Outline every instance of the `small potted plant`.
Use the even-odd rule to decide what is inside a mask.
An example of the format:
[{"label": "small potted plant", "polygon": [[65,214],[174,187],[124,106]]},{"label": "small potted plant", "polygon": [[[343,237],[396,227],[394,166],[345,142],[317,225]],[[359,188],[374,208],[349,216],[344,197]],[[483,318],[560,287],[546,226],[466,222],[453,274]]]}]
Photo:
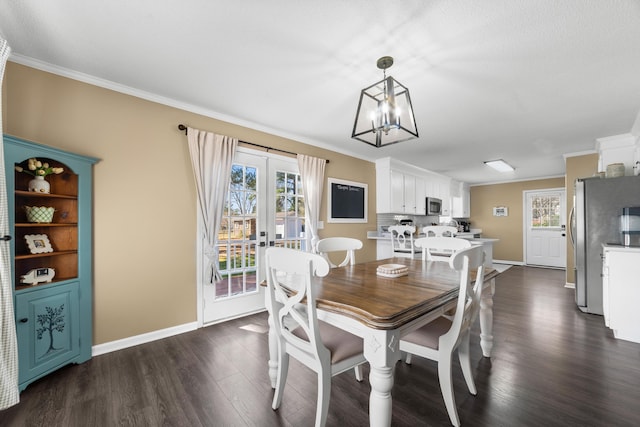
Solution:
[{"label": "small potted plant", "polygon": [[50,193],[50,185],[44,178],[51,174],[60,174],[65,170],[60,167],[51,167],[48,163],[44,163],[35,158],[30,158],[28,160],[26,169],[18,165],[15,166],[16,171],[26,173],[33,176],[34,178],[28,182],[28,190],[33,192],[46,193]]}]

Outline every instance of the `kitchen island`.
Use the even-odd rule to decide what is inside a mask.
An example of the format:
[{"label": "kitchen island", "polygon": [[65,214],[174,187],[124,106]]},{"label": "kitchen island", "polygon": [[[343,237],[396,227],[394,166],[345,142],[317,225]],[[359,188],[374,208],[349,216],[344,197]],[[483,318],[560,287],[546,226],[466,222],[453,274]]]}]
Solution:
[{"label": "kitchen island", "polygon": [[[483,245],[483,249],[485,253],[485,266],[489,267],[493,267],[493,244],[500,239],[477,237],[472,237],[481,235],[482,230],[478,229],[473,229],[468,233],[460,233],[460,238],[464,238],[468,240],[473,244],[478,245],[478,244]],[[377,241],[377,259],[379,260],[393,257],[390,232],[380,233],[373,231],[367,233],[367,239],[372,239]],[[420,233],[415,238],[425,237],[424,234]],[[416,257],[422,257],[419,253]]]}]

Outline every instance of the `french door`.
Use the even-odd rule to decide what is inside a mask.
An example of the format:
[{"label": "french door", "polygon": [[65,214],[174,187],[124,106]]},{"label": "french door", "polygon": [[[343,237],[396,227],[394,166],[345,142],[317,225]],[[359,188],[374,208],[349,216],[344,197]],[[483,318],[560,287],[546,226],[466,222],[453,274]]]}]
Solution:
[{"label": "french door", "polygon": [[225,208],[217,240],[217,258],[222,280],[211,282],[205,273],[206,264],[200,240],[198,249],[199,293],[199,322],[203,325],[211,324],[265,310],[265,289],[259,284],[264,278],[264,252],[268,246],[279,246],[304,249],[304,204],[296,160],[239,148],[231,172],[231,180],[227,194]]}]

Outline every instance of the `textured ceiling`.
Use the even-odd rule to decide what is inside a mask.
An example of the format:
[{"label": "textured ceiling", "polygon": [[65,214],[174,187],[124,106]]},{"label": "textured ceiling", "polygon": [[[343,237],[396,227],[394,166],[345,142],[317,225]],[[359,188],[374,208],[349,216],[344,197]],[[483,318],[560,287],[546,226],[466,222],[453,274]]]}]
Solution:
[{"label": "textured ceiling", "polygon": [[[631,132],[640,107],[640,1],[630,0],[403,0],[245,1],[61,0],[0,0],[0,33],[13,49],[10,60],[122,91],[217,118],[371,160],[389,156],[472,183],[481,183],[563,175],[563,154],[594,150],[596,138]],[[410,89],[420,138],[378,150],[350,138],[360,90],[382,78],[375,61],[386,54],[395,57],[395,65],[387,72]],[[502,158],[516,167],[516,172],[502,175],[487,168],[481,161]]]}]

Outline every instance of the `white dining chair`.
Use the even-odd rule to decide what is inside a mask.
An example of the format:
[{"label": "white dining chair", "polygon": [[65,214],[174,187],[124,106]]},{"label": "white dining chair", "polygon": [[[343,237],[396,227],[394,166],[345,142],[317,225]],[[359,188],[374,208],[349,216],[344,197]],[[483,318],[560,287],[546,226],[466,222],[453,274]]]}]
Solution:
[{"label": "white dining chair", "polygon": [[422,228],[422,233],[427,237],[433,236],[436,237],[444,237],[446,236],[451,237],[455,237],[458,232],[458,228],[451,226],[446,226],[438,225],[436,226],[426,226]]},{"label": "white dining chair", "polygon": [[391,240],[393,256],[400,257],[406,257],[413,258],[416,253],[416,249],[414,245],[414,240],[415,226],[403,225],[388,226],[388,229],[391,235]]},{"label": "white dining chair", "polygon": [[[355,251],[361,249],[363,245],[362,241],[354,238],[342,237],[329,237],[318,241],[316,245],[316,251],[327,260],[331,268],[340,267],[355,264]],[[336,265],[330,259],[328,254],[332,252],[345,252],[345,257],[343,261]]]},{"label": "white dining chair", "polygon": [[[481,246],[473,246],[456,252],[450,257],[449,265],[454,269],[460,272],[460,283],[455,315],[452,319],[442,316],[403,337],[400,342],[400,351],[437,361],[438,365],[438,376],[441,390],[445,404],[451,423],[455,426],[459,426],[460,422],[455,402],[452,381],[452,362],[453,352],[457,349],[461,367],[469,392],[473,395],[477,394],[471,368],[469,349],[470,329],[478,314],[484,277],[484,252]],[[476,270],[475,281],[471,287],[471,276],[472,270]],[[411,359],[407,358],[406,363],[410,365]]]},{"label": "white dining chair", "polygon": [[275,392],[271,406],[275,410],[280,408],[288,371],[289,356],[292,356],[318,374],[317,404],[315,426],[321,427],[326,424],[331,388],[331,377],[358,366],[366,362],[363,352],[363,339],[317,319],[316,300],[312,287],[314,276],[323,277],[329,273],[330,267],[327,261],[319,255],[286,248],[273,247],[266,250],[265,261],[267,276],[267,291],[272,309],[272,323],[278,339],[278,368]]},{"label": "white dining chair", "polygon": [[466,239],[447,237],[422,237],[417,239],[416,239],[414,243],[416,247],[421,248],[423,260],[438,261],[449,261],[452,254],[459,250],[471,247],[472,245],[470,241]]}]

